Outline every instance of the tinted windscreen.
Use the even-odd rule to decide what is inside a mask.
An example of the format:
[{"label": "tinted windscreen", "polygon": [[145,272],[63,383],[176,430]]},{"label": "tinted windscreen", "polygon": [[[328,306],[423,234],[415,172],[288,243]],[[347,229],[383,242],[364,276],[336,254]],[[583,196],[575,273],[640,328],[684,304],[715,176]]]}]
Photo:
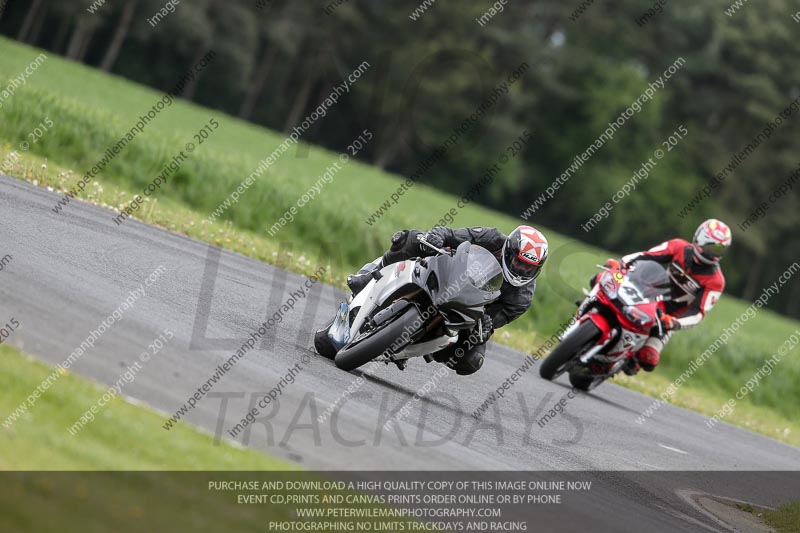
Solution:
[{"label": "tinted windscreen", "polygon": [[485,249],[479,246],[475,245],[470,248],[467,263],[467,273],[472,284],[477,288],[487,291],[494,291],[499,290],[503,282],[502,271],[499,263],[493,255]]},{"label": "tinted windscreen", "polygon": [[651,300],[655,299],[659,296],[665,296],[670,293],[671,284],[665,269],[655,262],[649,261],[638,261],[628,276],[628,282],[634,284],[638,289],[642,297]]}]

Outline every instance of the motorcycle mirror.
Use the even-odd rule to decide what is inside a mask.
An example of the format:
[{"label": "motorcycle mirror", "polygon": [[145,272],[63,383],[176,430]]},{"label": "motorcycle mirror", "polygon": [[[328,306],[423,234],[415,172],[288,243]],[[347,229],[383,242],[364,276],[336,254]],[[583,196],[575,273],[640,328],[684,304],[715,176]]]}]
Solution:
[{"label": "motorcycle mirror", "polygon": [[421,233],[417,235],[417,240],[421,243],[425,245],[439,253],[439,254],[446,255],[448,254],[448,252],[429,243],[425,240],[424,236],[425,235]]}]

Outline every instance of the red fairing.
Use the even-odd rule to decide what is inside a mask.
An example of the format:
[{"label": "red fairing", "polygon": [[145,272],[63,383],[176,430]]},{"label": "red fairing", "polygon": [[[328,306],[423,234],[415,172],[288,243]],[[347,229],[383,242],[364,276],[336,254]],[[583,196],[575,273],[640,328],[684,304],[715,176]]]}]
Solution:
[{"label": "red fairing", "polygon": [[[658,321],[658,316],[665,311],[666,273],[658,280],[660,284],[646,287],[655,290],[645,295],[632,287],[624,284],[629,280],[627,268],[621,268],[620,264],[601,272],[594,280],[591,298],[579,310],[581,323],[591,321],[600,332],[600,337],[594,341],[594,346],[603,348],[592,355],[590,360],[582,361],[590,375],[597,375],[605,378],[620,370],[619,364],[624,363],[623,359],[634,356],[636,351],[646,347],[645,343]],[[649,354],[646,364],[658,359]],[[621,298],[620,291],[627,295]],[[654,289],[663,288],[660,292]]]},{"label": "red fairing", "polygon": [[[656,325],[655,319],[644,324],[637,324],[629,320],[625,315],[615,308],[618,320],[619,320],[623,328],[643,334],[649,333],[652,327]],[[664,310],[664,306],[662,302],[641,304],[636,306],[639,310],[651,317],[654,316],[658,316],[658,309]]]},{"label": "red fairing", "polygon": [[589,313],[581,317],[580,322],[588,320],[592,321],[603,334],[596,344],[602,344],[606,342],[611,338],[612,332],[612,328],[604,316],[598,313]]},{"label": "red fairing", "polygon": [[[625,329],[647,335],[656,324],[655,319],[639,324],[632,322],[615,304],[601,287],[596,296],[598,303],[612,311],[621,327]],[[617,289],[621,286],[622,276],[628,271],[618,268],[613,268],[605,272],[599,273],[595,281],[598,286],[611,281]],[[635,306],[641,316],[645,315],[649,318],[658,316],[658,311],[665,312],[664,302],[659,302],[643,303]],[[604,317],[596,313],[590,313],[587,317],[593,321],[604,334],[602,341],[606,341],[612,328]]]}]

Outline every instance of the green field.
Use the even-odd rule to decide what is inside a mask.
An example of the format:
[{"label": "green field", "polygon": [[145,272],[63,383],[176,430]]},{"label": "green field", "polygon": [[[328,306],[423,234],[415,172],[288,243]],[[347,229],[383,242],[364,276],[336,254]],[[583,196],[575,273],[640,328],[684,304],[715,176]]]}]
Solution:
[{"label": "green field", "polygon": [[781,533],[800,533],[800,501],[781,505],[777,510],[760,509],[748,504],[740,504],[739,508],[758,517]]},{"label": "green field", "polygon": [[[25,415],[7,428],[0,424],[0,470],[276,470],[295,469],[291,465],[248,449],[234,447],[222,441],[215,445],[213,437],[186,424],[179,424],[169,433],[162,430],[163,417],[158,413],[129,403],[117,396],[98,413],[95,423],[88,424],[73,437],[67,430],[108,388],[66,372],[28,411]],[[0,353],[0,412],[4,421],[53,370],[47,365],[26,357],[13,348],[1,345]]]},{"label": "green field", "polygon": [[[327,281],[342,286],[345,275],[384,251],[390,235],[399,228],[428,228],[456,204],[457,198],[418,183],[372,227],[364,222],[405,179],[354,161],[347,164],[314,200],[272,239],[266,231],[312,186],[339,155],[316,147],[292,147],[223,215],[223,222],[208,223],[205,219],[286,137],[223,114],[180,101],[163,111],[87,188],[81,198],[117,209],[145,187],[213,117],[221,125],[138,213],[140,219],[295,271],[310,273],[320,264],[330,266]],[[46,118],[54,124],[10,169],[9,174],[60,192],[74,183],[162,97],[156,92],[51,55],[0,109],[0,163]],[[495,335],[495,340],[531,353],[574,312],[574,302],[597,264],[613,254],[564,237],[554,228],[542,228],[551,243],[551,257],[539,282],[533,309],[522,318]],[[764,309],[744,325],[672,398],[673,402],[711,415],[736,392],[800,325]],[[800,425],[796,421],[796,406],[800,404],[800,389],[795,385],[800,366],[797,357],[785,356],[777,370],[739,404],[727,420],[787,442],[800,445]],[[676,335],[666,351],[657,373],[618,380],[626,386],[657,396],[750,305],[725,296],[702,326]],[[40,51],[0,38],[0,83],[21,73]],[[452,226],[491,225],[507,232],[522,221],[472,204],[458,213]],[[748,265],[726,264],[726,269],[746,269]],[[465,180],[464,193],[478,178]]]},{"label": "green field", "polygon": [[[209,481],[226,481],[327,480],[319,474],[300,472],[297,466],[244,447],[233,446],[225,441],[215,443],[212,436],[187,424],[178,424],[169,433],[162,430],[164,419],[159,413],[116,397],[97,414],[97,419],[72,437],[67,430],[108,388],[86,379],[66,372],[23,417],[7,428],[0,425],[0,471],[5,471],[0,496],[0,531],[62,532],[65,524],[79,524],[82,532],[106,533],[111,522],[117,531],[184,531],[205,532],[234,531],[263,531],[268,520],[291,521],[296,519],[290,506],[270,502],[253,505],[239,504],[237,494],[248,495],[250,491],[213,491],[208,489]],[[51,368],[6,345],[0,345],[0,423],[52,372]],[[324,494],[313,490],[309,494]]]}]

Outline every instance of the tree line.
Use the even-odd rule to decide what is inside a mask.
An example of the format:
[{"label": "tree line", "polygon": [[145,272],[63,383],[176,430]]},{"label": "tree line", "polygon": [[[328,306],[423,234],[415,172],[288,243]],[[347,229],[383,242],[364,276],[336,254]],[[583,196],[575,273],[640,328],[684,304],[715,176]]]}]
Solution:
[{"label": "tree line", "polygon": [[[494,3],[439,0],[412,18],[417,3],[350,1],[292,2],[288,0],[197,0],[167,3],[163,0],[9,0],[0,16],[0,34],[165,91],[211,48],[218,54],[214,62],[183,89],[182,97],[276,130],[288,131],[330,93],[330,89],[366,60],[372,67],[303,138],[338,151],[367,126],[377,137],[359,156],[367,162],[409,177],[425,159],[437,161],[419,180],[459,195],[469,190],[520,132],[530,130],[533,139],[482,192],[479,202],[518,217],[606,131],[609,124],[639,100],[639,109],[559,187],[557,200],[546,202],[529,220],[622,254],[647,247],[674,236],[690,237],[698,222],[712,216],[726,220],[734,230],[734,249],[726,260],[729,292],[751,300],[797,258],[798,203],[793,173],[800,171],[800,155],[794,145],[800,131],[800,116],[791,107],[800,94],[800,17],[789,0],[748,4],[731,13],[729,1],[670,2],[644,24],[636,23],[654,4],[648,1],[610,0],[595,3],[573,16],[580,0],[510,0],[484,24],[477,23]],[[650,175],[589,233],[581,228],[660,148],[666,151]],[[436,152],[489,97],[497,101],[440,159]],[[795,283],[776,299],[776,310],[800,317],[800,284]],[[639,98],[679,57],[685,62],[646,102]],[[523,63],[527,69],[512,85],[507,81]],[[782,117],[768,137],[759,134]],[[676,130],[688,133],[673,143]]]}]

